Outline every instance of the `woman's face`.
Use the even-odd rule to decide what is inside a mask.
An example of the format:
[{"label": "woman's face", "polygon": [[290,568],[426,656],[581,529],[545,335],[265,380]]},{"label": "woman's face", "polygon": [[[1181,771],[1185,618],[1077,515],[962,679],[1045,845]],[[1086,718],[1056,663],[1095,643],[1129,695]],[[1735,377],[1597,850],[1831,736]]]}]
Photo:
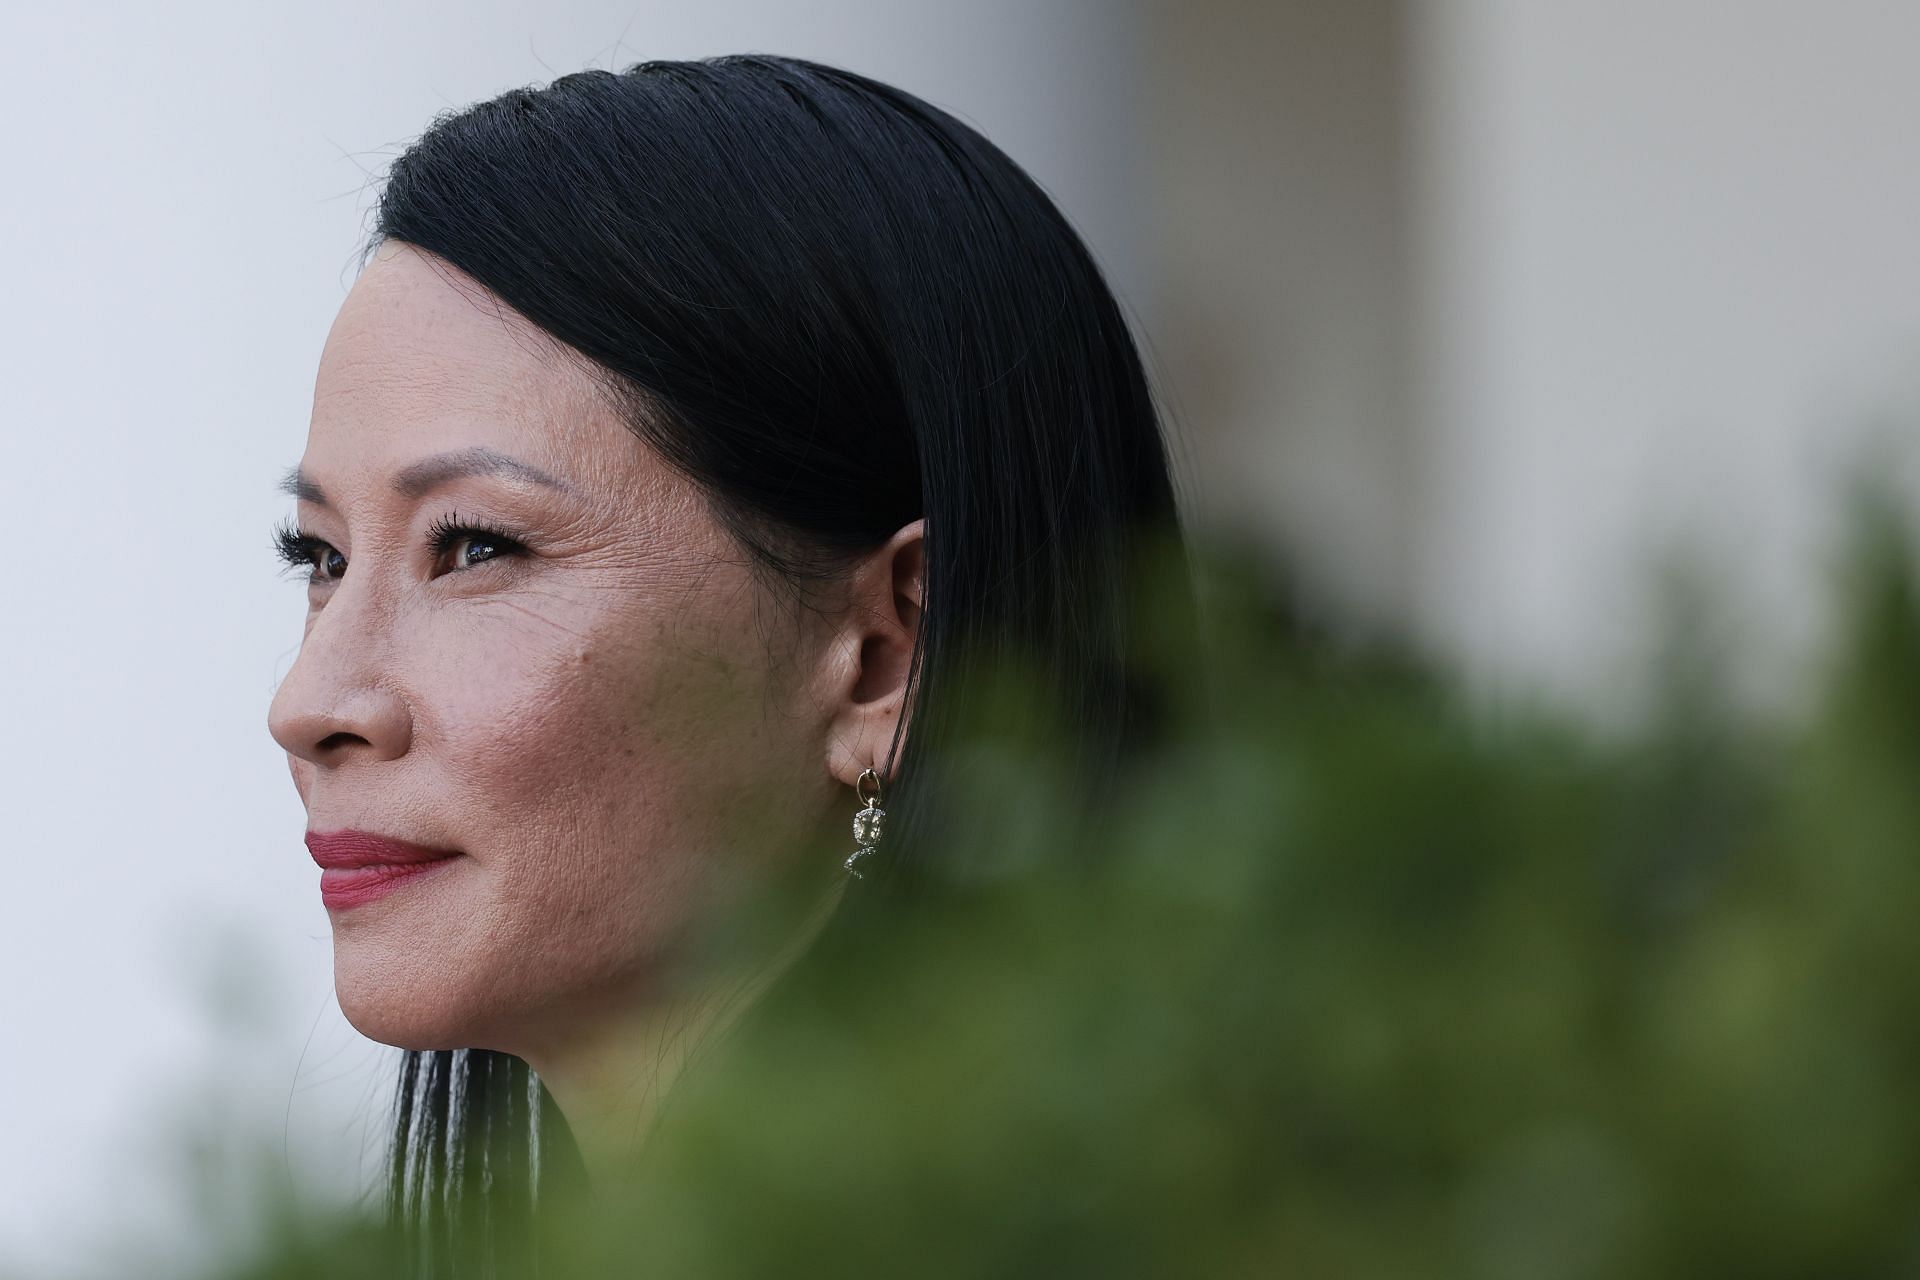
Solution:
[{"label": "woman's face", "polygon": [[[298,520],[316,564],[300,654],[273,698],[268,724],[287,757],[313,833],[354,830],[460,852],[463,856],[372,901],[332,908],[337,993],[348,1020],[373,1039],[412,1048],[489,1047],[529,1055],[597,1009],[644,996],[717,891],[789,851],[768,842],[769,830],[812,836],[846,799],[824,748],[832,728],[815,674],[830,632],[774,602],[691,484],[668,468],[600,401],[580,366],[449,265],[407,245],[385,244],[352,288],[324,345],[301,476]],[[436,524],[489,529],[451,535],[436,548]]]}]

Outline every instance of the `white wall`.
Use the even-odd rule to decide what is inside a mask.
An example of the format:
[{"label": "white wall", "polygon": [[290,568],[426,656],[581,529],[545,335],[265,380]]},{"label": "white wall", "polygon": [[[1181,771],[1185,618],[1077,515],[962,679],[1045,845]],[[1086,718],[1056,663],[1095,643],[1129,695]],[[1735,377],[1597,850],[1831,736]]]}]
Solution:
[{"label": "white wall", "polygon": [[[301,587],[276,577],[266,535],[288,508],[273,482],[300,455],[320,343],[345,290],[373,174],[437,111],[585,66],[760,49],[822,58],[892,80],[975,121],[1055,192],[1129,295],[1139,295],[1131,83],[1138,57],[1131,4],[1111,1],[710,5],[576,1],[276,4],[198,3],[7,6],[0,16],[0,118],[7,120],[8,166],[0,203],[9,303],[0,317],[0,514],[10,551],[0,592],[0,847],[7,897],[0,933],[0,1090],[8,1114],[0,1144],[0,1270],[48,1276],[93,1256],[101,1231],[146,1226],[176,1263],[194,1257],[181,1178],[197,1157],[169,1124],[213,1116],[270,1131],[274,1178],[317,1169],[339,1189],[352,1183],[360,1140],[381,1141],[391,1052],[359,1039],[331,1003],[328,926],[300,837],[304,818],[264,719],[271,691],[294,657],[303,609]],[[152,1258],[110,1274],[158,1274]]]},{"label": "white wall", "polygon": [[1416,611],[1440,647],[1494,683],[1534,682],[1608,713],[1648,635],[1644,605],[1650,554],[1676,537],[1691,540],[1728,594],[1735,631],[1754,659],[1737,673],[1766,702],[1791,689],[1790,673],[1816,642],[1833,472],[1863,440],[1881,435],[1905,444],[1910,479],[1920,430],[1920,157],[1918,153],[1920,7],[1891,0],[1554,0],[1449,0],[1412,6],[1414,229],[1419,292],[1416,386],[1423,507]]},{"label": "white wall", "polygon": [[1149,263],[1156,275],[1154,349],[1162,359],[1162,391],[1191,445],[1190,471],[1207,517],[1253,531],[1286,553],[1295,586],[1315,610],[1358,629],[1399,629],[1408,625],[1410,544],[1422,533],[1405,498],[1416,478],[1408,472],[1406,195],[1403,138],[1404,23],[1397,0],[1158,0],[1147,6],[1153,39],[1148,136],[1155,171],[1145,199],[1154,212]]}]

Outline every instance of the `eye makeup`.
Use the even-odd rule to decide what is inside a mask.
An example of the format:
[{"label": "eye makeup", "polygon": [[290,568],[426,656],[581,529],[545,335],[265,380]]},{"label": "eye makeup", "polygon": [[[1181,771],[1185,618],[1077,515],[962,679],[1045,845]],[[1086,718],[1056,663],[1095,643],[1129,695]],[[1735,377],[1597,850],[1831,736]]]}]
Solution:
[{"label": "eye makeup", "polygon": [[[434,520],[427,530],[427,540],[436,564],[462,543],[487,550],[481,558],[456,565],[456,570],[465,570],[504,556],[525,552],[524,544],[497,529],[481,523],[463,519],[455,512],[450,511]],[[325,541],[308,534],[289,517],[274,529],[272,539],[276,556],[286,568],[307,568],[309,583],[336,581],[345,574],[346,558]]]}]

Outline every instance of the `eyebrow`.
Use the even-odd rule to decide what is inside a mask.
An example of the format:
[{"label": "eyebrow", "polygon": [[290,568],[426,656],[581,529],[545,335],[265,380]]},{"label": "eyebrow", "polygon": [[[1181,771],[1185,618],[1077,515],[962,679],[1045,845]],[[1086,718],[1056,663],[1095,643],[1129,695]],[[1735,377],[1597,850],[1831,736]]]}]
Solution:
[{"label": "eyebrow", "polygon": [[[564,492],[575,492],[572,485],[530,464],[485,446],[475,446],[464,449],[440,453],[409,464],[393,478],[393,489],[402,496],[416,499],[438,487],[457,479],[472,476],[505,474]],[[323,507],[331,505],[320,486],[305,475],[297,464],[288,470],[277,486],[279,491]]]}]

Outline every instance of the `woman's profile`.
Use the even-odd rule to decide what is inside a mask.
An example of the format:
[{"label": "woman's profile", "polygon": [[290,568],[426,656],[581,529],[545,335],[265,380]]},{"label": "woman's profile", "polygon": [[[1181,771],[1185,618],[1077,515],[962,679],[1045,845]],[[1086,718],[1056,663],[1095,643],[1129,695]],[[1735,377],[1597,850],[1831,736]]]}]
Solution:
[{"label": "woman's profile", "polygon": [[[285,483],[299,513],[277,536],[286,561],[311,575],[304,641],[268,712],[299,793],[333,931],[338,1002],[360,1033],[404,1050],[389,1192],[395,1214],[421,1216],[483,1166],[493,1199],[533,1194],[515,1162],[558,1159],[541,1135],[563,1117],[589,1181],[643,1135],[678,1071],[828,930],[936,886],[927,836],[966,818],[942,808],[943,753],[955,714],[997,661],[1039,668],[1092,780],[1110,775],[1154,710],[1131,669],[1141,627],[1127,593],[1134,563],[1178,522],[1160,422],[1128,327],[1090,254],[1044,193],[1005,155],[954,117],[876,80],[802,60],[754,55],[577,73],[442,116],[391,166],[363,263],[321,353],[307,448]],[[735,929],[758,885],[805,887],[744,963],[713,964],[707,940]]]}]

